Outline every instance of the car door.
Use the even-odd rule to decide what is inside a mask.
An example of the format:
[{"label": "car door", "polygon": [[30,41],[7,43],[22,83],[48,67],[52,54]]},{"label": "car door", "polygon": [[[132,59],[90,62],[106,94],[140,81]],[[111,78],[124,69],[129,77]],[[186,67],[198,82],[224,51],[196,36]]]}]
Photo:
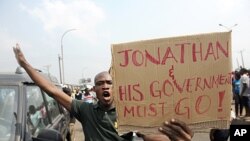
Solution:
[{"label": "car door", "polygon": [[45,95],[44,94],[47,103],[48,113],[51,119],[51,128],[52,128],[58,131],[62,134],[63,138],[66,138],[67,134],[69,129],[68,130],[69,122],[69,116],[64,114],[67,113],[61,106],[56,100],[46,94]]},{"label": "car door", "polygon": [[48,127],[50,123],[50,121],[46,107],[46,103],[43,95],[41,90],[38,86],[34,85],[27,85],[25,88],[26,92],[27,102],[26,111],[27,109],[27,123],[30,133],[31,131],[32,136],[36,137],[41,130]]}]

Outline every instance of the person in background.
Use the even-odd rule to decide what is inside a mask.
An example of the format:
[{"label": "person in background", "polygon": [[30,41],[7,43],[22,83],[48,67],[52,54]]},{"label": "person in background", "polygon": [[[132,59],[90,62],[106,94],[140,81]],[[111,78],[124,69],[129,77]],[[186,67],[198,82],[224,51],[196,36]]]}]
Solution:
[{"label": "person in background", "polygon": [[239,72],[235,72],[234,76],[235,75],[232,85],[233,83],[233,98],[235,102],[235,113],[237,118],[242,116],[243,106],[242,101],[242,97],[240,95],[240,84],[241,84],[240,80],[241,76]]},{"label": "person in background", "polygon": [[90,89],[89,88],[85,88],[84,91],[83,97],[83,101],[89,103],[93,103],[97,101],[95,96],[91,93],[90,94]]},{"label": "person in background", "polygon": [[82,92],[78,89],[76,89],[75,99],[82,100]]},{"label": "person in background", "polygon": [[240,95],[242,99],[242,102],[246,112],[245,116],[248,117],[246,116],[250,116],[249,106],[248,102],[249,104],[249,96],[250,94],[247,93],[250,91],[249,88],[249,82],[250,80],[248,74],[248,70],[244,68],[243,68],[239,71],[241,72],[240,85]]},{"label": "person in background", "polygon": [[45,127],[44,123],[43,122],[42,115],[40,111],[41,110],[37,110],[34,105],[30,105],[29,108],[29,117],[32,123],[34,130],[34,135],[36,136],[39,132],[39,131]]},{"label": "person in background", "polygon": [[[13,48],[17,61],[21,67],[23,67],[28,74],[34,82],[48,94],[56,100],[75,116],[75,118],[81,122],[85,136],[85,141],[98,141],[96,140],[105,141],[124,141],[128,140],[119,136],[115,125],[117,119],[115,102],[114,101],[114,95],[112,91],[113,84],[111,75],[106,71],[98,73],[95,77],[94,81],[95,85],[93,88],[99,101],[95,104],[91,103],[86,103],[80,100],[76,100],[71,98],[36,71],[28,62],[25,58],[18,44]],[[192,130],[183,122],[176,119],[172,119],[172,120],[163,124],[159,129],[160,132],[157,134],[151,134],[145,135],[141,133],[139,134],[143,139],[145,141],[168,141],[172,140],[177,141],[191,141],[193,134]]]}]

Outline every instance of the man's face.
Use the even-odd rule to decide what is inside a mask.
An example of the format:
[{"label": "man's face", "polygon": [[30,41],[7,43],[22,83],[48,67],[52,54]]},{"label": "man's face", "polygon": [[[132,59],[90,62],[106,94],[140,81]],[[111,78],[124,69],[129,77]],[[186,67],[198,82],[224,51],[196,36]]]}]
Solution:
[{"label": "man's face", "polygon": [[98,75],[98,77],[96,77],[95,83],[94,90],[96,93],[96,95],[98,99],[103,106],[108,107],[112,105],[114,100],[114,98],[112,92],[112,80],[111,76],[107,73],[103,73],[105,74]]}]

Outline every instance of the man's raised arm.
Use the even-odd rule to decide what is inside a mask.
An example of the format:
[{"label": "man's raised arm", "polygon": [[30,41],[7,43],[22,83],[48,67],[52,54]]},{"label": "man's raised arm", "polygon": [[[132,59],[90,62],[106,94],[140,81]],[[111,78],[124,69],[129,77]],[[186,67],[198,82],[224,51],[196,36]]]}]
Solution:
[{"label": "man's raised arm", "polygon": [[23,67],[28,74],[35,83],[43,90],[51,96],[56,100],[68,110],[69,110],[70,112],[71,108],[72,99],[66,94],[61,90],[59,89],[49,81],[36,71],[28,62],[25,58],[25,57],[21,50],[18,43],[16,46],[12,48],[15,54],[17,61],[21,67]]}]

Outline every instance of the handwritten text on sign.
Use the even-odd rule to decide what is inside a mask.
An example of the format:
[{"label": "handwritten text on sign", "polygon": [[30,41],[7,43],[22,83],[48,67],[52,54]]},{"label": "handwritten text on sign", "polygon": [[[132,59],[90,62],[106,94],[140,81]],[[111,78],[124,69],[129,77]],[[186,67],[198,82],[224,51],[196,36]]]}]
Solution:
[{"label": "handwritten text on sign", "polygon": [[229,118],[230,109],[231,71],[231,46],[230,33],[220,33],[206,34],[190,36],[150,40],[119,44],[112,45],[114,81],[115,79],[114,90],[116,94],[116,98],[118,117],[118,124],[122,125],[145,126],[155,126],[160,125],[164,121],[171,118],[178,118],[190,123],[216,120]]}]

